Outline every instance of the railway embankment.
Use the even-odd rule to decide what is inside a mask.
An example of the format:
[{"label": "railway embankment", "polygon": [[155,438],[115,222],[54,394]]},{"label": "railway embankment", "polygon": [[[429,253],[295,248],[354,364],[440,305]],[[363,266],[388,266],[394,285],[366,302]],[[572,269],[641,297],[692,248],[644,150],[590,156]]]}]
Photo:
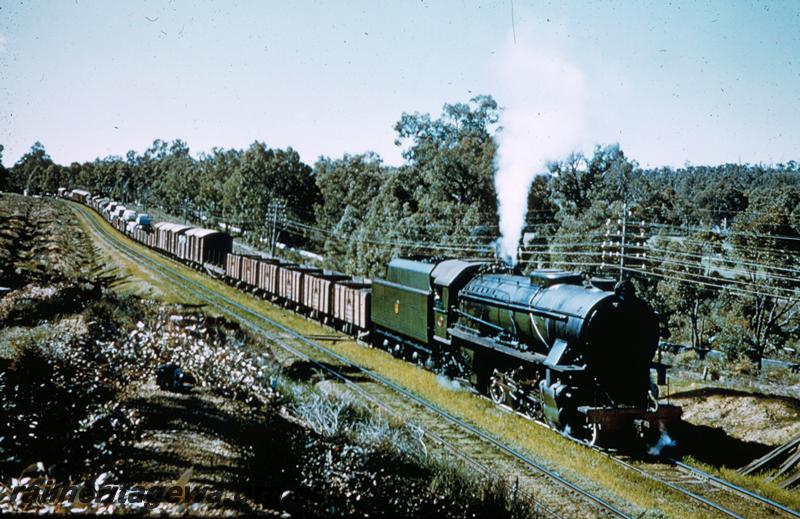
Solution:
[{"label": "railway embankment", "polygon": [[[41,506],[43,511],[60,511],[72,507],[122,511],[155,508],[166,512],[348,515],[383,510],[410,515],[486,516],[536,516],[537,499],[504,478],[482,478],[448,457],[432,456],[432,444],[404,423],[366,410],[339,390],[325,394],[288,378],[274,348],[209,307],[196,306],[202,299],[161,275],[169,260],[143,261],[153,253],[142,249],[139,257],[119,253],[121,247],[95,237],[83,220],[67,217],[66,204],[2,196],[0,212],[12,236],[4,241],[1,285],[11,288],[3,299],[7,313],[0,334],[4,355],[2,385],[5,422],[2,443],[2,482],[18,490],[21,483],[47,488],[66,483],[82,488],[125,490],[126,500],[38,502],[23,501],[32,494],[10,494],[3,507]],[[593,453],[513,415],[507,415],[407,364],[349,341],[335,342],[335,350],[389,375],[442,405],[532,453],[556,455],[553,467],[582,483],[591,478],[633,513],[687,515],[701,510],[659,484],[610,467]],[[197,385],[189,392],[164,390],[154,382],[158,367],[175,363],[194,375]],[[325,332],[317,325],[260,301],[258,311],[311,335]],[[253,298],[205,278],[209,291],[251,308]],[[169,493],[194,496],[191,502],[175,502]],[[203,279],[203,275],[175,266],[189,279]],[[36,220],[35,232],[21,230]],[[25,253],[35,245],[38,254]],[[15,310],[27,304],[24,314]]]}]

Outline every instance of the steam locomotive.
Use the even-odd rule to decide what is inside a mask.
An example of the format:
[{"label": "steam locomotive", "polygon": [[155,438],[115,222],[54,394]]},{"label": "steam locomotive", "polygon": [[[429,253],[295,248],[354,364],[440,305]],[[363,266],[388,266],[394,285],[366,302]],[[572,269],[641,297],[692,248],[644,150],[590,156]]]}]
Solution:
[{"label": "steam locomotive", "polygon": [[629,441],[631,433],[647,439],[656,439],[681,417],[681,408],[658,402],[658,386],[650,380],[653,369],[663,384],[666,366],[654,361],[659,337],[659,324],[653,309],[637,296],[631,283],[622,281],[612,290],[608,281],[588,282],[578,273],[541,269],[526,276],[489,262],[450,260],[431,262],[396,259],[389,264],[386,280],[373,280],[371,308],[374,340],[395,353],[412,351],[411,358],[423,358],[428,365],[455,377],[465,378],[493,401],[543,421],[551,427],[594,444],[610,445]]},{"label": "steam locomotive", "polygon": [[662,385],[667,367],[655,361],[660,326],[652,309],[637,296],[630,282],[617,284],[595,279],[588,281],[579,273],[543,269],[524,276],[510,268],[491,261],[393,259],[388,265],[386,279],[367,280],[270,258],[231,254],[232,239],[226,233],[165,223],[133,225],[139,216],[123,217],[125,208],[106,198],[83,191],[60,189],[58,195],[88,205],[106,218],[116,228],[142,244],[206,272],[219,272],[229,283],[314,318],[405,359],[465,381],[499,405],[506,406],[581,440],[606,446],[628,442],[634,434],[651,442],[680,420],[681,408],[659,402],[658,387],[650,378],[654,369]]}]

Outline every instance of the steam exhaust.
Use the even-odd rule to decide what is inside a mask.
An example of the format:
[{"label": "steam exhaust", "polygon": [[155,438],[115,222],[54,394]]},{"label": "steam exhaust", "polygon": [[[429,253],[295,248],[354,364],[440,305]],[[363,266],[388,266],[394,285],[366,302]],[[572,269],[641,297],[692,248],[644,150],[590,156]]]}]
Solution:
[{"label": "steam exhaust", "polygon": [[520,40],[515,44],[510,37],[492,65],[499,101],[504,107],[500,120],[502,129],[499,133],[495,183],[498,197],[500,234],[498,245],[499,257],[512,265],[517,262],[517,252],[525,221],[528,191],[534,176],[548,172],[548,161],[557,160],[580,147],[588,120],[586,80],[581,70],[553,49]]},{"label": "steam exhaust", "polygon": [[651,446],[648,450],[648,454],[652,456],[660,456],[663,450],[667,448],[671,448],[677,446],[677,441],[671,438],[668,433],[665,429],[661,429],[661,433],[659,438],[655,445]]}]

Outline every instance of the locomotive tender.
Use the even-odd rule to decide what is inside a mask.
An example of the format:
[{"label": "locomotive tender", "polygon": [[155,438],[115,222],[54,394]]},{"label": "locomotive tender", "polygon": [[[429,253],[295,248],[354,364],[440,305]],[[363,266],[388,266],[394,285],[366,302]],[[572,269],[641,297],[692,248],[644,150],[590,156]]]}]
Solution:
[{"label": "locomotive tender", "polygon": [[680,419],[681,408],[659,402],[657,386],[651,381],[651,371],[655,369],[662,384],[666,366],[653,362],[659,338],[658,320],[648,304],[637,297],[631,283],[621,282],[612,290],[608,282],[588,281],[579,273],[540,269],[524,277],[509,267],[489,261],[393,259],[388,265],[386,279],[368,280],[270,258],[231,254],[232,239],[226,233],[167,223],[129,227],[117,214],[122,205],[84,191],[59,191],[60,195],[92,207],[116,228],[141,243],[202,270],[217,264],[228,282],[298,311],[400,357],[466,381],[499,405],[507,406],[572,436],[596,444],[610,445],[628,440],[633,433],[652,442]]}]

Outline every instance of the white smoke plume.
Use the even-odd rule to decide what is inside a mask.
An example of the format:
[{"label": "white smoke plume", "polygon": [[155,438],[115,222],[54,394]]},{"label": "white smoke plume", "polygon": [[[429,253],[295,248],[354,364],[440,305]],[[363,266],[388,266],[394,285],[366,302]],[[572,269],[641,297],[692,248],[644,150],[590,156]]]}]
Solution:
[{"label": "white smoke plume", "polygon": [[579,68],[554,50],[520,40],[516,43],[509,41],[497,54],[497,59],[492,65],[499,105],[504,107],[501,117],[502,130],[499,135],[499,147],[496,161],[497,171],[495,182],[499,201],[500,225],[500,252],[507,261],[515,262],[517,248],[524,224],[529,187],[535,175],[547,172],[548,161],[561,159],[581,146],[588,123],[585,76]]},{"label": "white smoke plume", "polygon": [[451,379],[441,374],[437,374],[436,379],[437,383],[444,388],[451,391],[463,391],[464,389],[462,385],[456,380]]},{"label": "white smoke plume", "polygon": [[671,438],[665,430],[661,430],[661,434],[656,444],[652,446],[648,449],[648,454],[652,456],[660,456],[663,449],[673,447],[677,445],[677,442]]}]

